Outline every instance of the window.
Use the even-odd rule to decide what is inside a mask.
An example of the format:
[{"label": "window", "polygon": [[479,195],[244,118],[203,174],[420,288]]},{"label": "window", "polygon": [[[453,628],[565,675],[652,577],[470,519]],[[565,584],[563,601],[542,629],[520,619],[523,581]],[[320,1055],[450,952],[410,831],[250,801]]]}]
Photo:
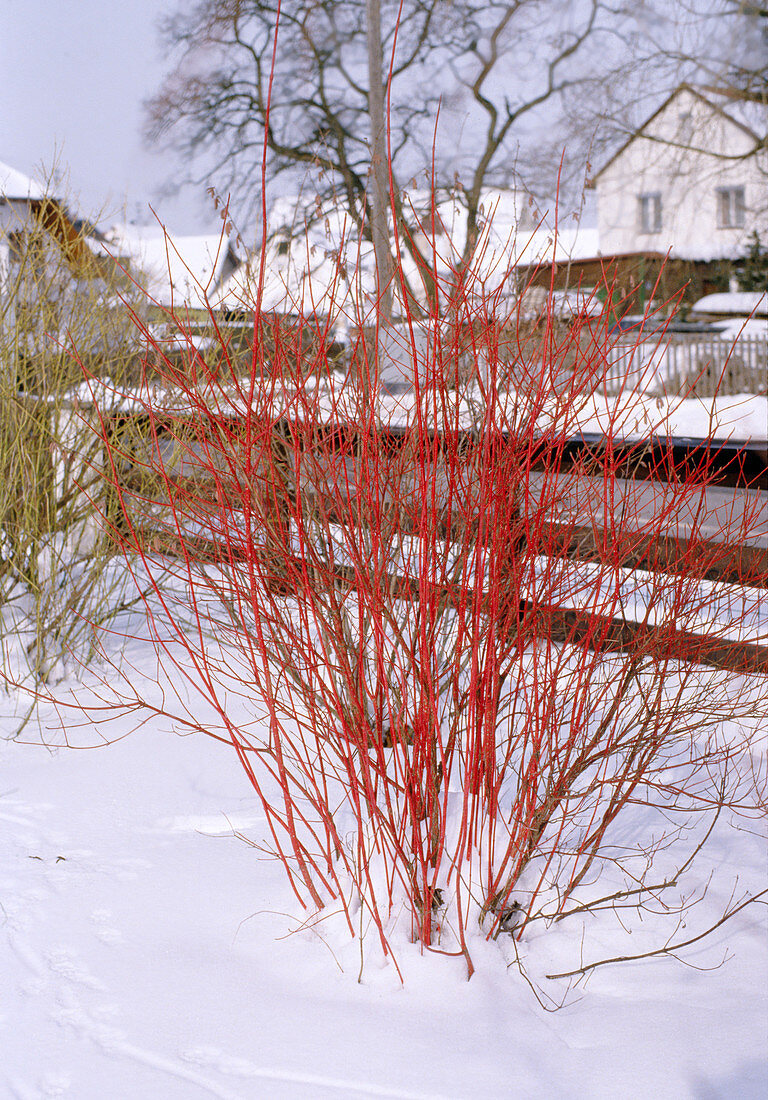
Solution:
[{"label": "window", "polygon": [[693,116],[691,112],[685,112],[680,114],[679,125],[679,140],[684,144],[690,143],[693,137]]},{"label": "window", "polygon": [[644,194],[639,196],[639,220],[641,233],[655,233],[660,231],[662,227],[662,211],[661,194],[657,192]]},{"label": "window", "polygon": [[745,192],[744,187],[717,188],[718,226],[722,228],[738,228],[745,226]]}]

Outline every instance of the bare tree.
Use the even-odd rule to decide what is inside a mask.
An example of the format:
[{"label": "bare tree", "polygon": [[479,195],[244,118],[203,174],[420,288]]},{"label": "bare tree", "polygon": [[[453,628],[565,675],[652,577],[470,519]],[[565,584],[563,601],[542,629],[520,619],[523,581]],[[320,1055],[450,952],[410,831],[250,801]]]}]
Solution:
[{"label": "bare tree", "polygon": [[120,569],[115,568],[114,545],[96,518],[105,509],[102,444],[90,421],[89,390],[83,384],[84,373],[111,378],[111,384],[125,383],[136,367],[141,348],[139,334],[129,315],[131,309],[143,310],[143,302],[127,275],[102,248],[92,226],[70,214],[61,200],[50,195],[46,186],[44,196],[26,203],[8,203],[6,225],[0,227],[0,494],[0,688],[21,682],[34,689],[55,682],[91,655],[96,639],[92,626],[99,628],[113,617],[125,584]]},{"label": "bare tree", "polygon": [[[632,0],[619,9],[616,20],[642,37],[642,46],[632,45],[622,79],[621,93],[599,68],[583,86],[585,95],[566,104],[573,129],[593,134],[593,151],[599,157],[634,135],[677,87],[687,83],[737,111],[756,132],[755,148],[740,155],[751,156],[766,145],[766,111],[768,107],[768,8],[750,0]],[[687,136],[676,134],[673,142],[682,148],[700,150],[716,156],[706,135],[694,131]]]},{"label": "bare tree", "polygon": [[[274,181],[299,169],[314,174],[312,193],[323,200],[335,193],[367,236],[371,220],[369,188],[371,100],[366,62],[365,6],[354,0],[294,0],[282,4],[269,119],[267,111],[277,4],[274,0],[201,0],[193,10],[180,12],[163,25],[164,40],[175,53],[175,67],[149,106],[148,133],[155,141],[168,141],[200,167],[198,181],[214,179],[240,207],[253,208],[257,203],[265,125],[270,178]],[[481,224],[483,192],[490,185],[511,184],[522,149],[547,146],[546,163],[550,186],[556,176],[564,135],[552,122],[561,115],[562,100],[584,82],[615,36],[614,15],[598,0],[575,5],[565,0],[451,0],[413,0],[398,18],[399,4],[382,0],[382,56],[389,75],[389,114],[392,172],[400,184],[420,174],[432,160],[435,120],[441,112],[443,132],[438,134],[434,184],[456,188],[467,214],[465,258],[470,254]],[[412,239],[404,242],[421,266],[429,266]],[[626,60],[615,49],[609,63],[615,68]]]},{"label": "bare tree", "polygon": [[[571,179],[579,192],[590,149],[602,154],[636,129],[681,80],[716,84],[750,100],[765,94],[764,10],[750,0],[645,0],[608,5],[601,0],[415,0],[401,9],[396,0],[381,0],[381,52],[388,75],[389,139],[395,213],[405,223],[401,186],[428,174],[428,185],[454,194],[466,213],[462,262],[467,264],[481,232],[488,187],[515,185],[544,196],[554,194],[563,148],[568,156],[560,186],[567,194]],[[333,197],[349,212],[359,232],[371,238],[371,96],[367,60],[366,5],[355,0],[223,0],[202,0],[165,21],[162,31],[176,65],[148,106],[147,132],[154,141],[171,143],[199,173],[195,178],[231,193],[235,210],[245,216],[260,205],[262,153],[266,139],[269,181],[292,192],[307,173],[317,211]],[[429,293],[433,265],[416,238],[402,235]],[[275,70],[271,60],[280,7]]]},{"label": "bare tree", "polygon": [[707,36],[703,50],[703,68],[713,84],[735,99],[768,105],[768,7],[754,0],[720,0],[714,7],[714,13],[708,18],[711,26],[713,17],[727,28],[724,38],[717,34]]}]

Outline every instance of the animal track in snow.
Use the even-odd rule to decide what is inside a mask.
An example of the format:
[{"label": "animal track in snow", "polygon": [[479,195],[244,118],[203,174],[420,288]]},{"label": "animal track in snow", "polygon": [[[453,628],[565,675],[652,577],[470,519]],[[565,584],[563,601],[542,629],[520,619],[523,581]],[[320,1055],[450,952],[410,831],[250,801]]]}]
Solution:
[{"label": "animal track in snow", "polygon": [[129,1041],[124,1031],[99,1021],[85,1011],[70,994],[62,998],[62,1003],[52,1016],[61,1025],[88,1039],[101,1049],[104,1054],[112,1058],[131,1061],[192,1084],[222,1100],[242,1100],[242,1098],[225,1090],[196,1071],[173,1059],[138,1046]]},{"label": "animal track in snow", "polygon": [[60,1071],[47,1073],[40,1079],[39,1086],[39,1095],[42,1100],[54,1100],[59,1097],[71,1095],[70,1090],[72,1086],[72,1078],[65,1072]]},{"label": "animal track in snow", "polygon": [[296,1084],[305,1087],[300,1095],[309,1095],[308,1088],[319,1088],[329,1091],[338,1090],[348,1096],[392,1098],[390,1100],[442,1100],[438,1094],[415,1093],[381,1086],[369,1082],[355,1081],[284,1069],[260,1067],[241,1058],[232,1058],[216,1047],[194,1047],[180,1054],[183,1060],[206,1069],[213,1069],[225,1075],[238,1077]]},{"label": "animal track in snow", "polygon": [[90,918],[91,922],[95,925],[94,934],[100,941],[107,945],[114,945],[123,942],[123,936],[120,930],[111,925],[113,917],[111,911],[104,909],[99,909],[92,912]]},{"label": "animal track in snow", "polygon": [[205,836],[214,837],[231,837],[237,832],[244,832],[255,827],[261,822],[266,820],[263,814],[243,812],[231,814],[220,813],[213,815],[186,815],[160,819],[158,823],[159,829],[164,832],[179,833],[198,833]]},{"label": "animal track in snow", "polygon": [[6,824],[17,825],[26,828],[30,828],[34,827],[34,822],[31,814],[24,814],[22,810],[18,813],[10,813],[3,810],[0,814],[0,822]]},{"label": "animal track in snow", "polygon": [[45,958],[48,967],[55,975],[75,984],[84,986],[92,990],[102,992],[106,991],[106,987],[89,973],[87,969],[78,961],[75,955],[64,948],[58,948],[47,953]]}]

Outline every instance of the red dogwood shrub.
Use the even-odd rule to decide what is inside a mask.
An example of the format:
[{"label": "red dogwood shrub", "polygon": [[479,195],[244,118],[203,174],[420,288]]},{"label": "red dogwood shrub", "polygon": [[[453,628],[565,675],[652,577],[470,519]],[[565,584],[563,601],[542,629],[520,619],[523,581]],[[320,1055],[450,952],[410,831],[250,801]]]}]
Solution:
[{"label": "red dogwood shrub", "polygon": [[[553,294],[538,315],[528,315],[528,293],[484,292],[470,270],[445,264],[436,299],[422,308],[402,292],[398,323],[327,296],[325,312],[265,326],[256,292],[250,354],[237,356],[212,311],[215,353],[173,360],[156,347],[150,376],[118,409],[114,393],[97,403],[112,505],[106,517],[130,567],[149,574],[148,635],[207,705],[205,719],[186,709],[184,726],[230,742],[264,808],[273,852],[282,860],[299,902],[314,912],[338,904],[353,935],[373,923],[385,954],[404,913],[415,942],[464,955],[471,974],[468,928],[519,935],[546,900],[552,916],[564,912],[575,890],[591,893],[605,863],[622,864],[613,841],[628,806],[658,807],[661,827],[644,851],[648,867],[686,813],[728,805],[748,811],[757,803],[747,722],[737,740],[723,733],[725,718],[758,716],[766,698],[765,658],[753,644],[766,565],[755,536],[765,527],[764,503],[753,487],[736,489],[726,516],[706,494],[724,477],[710,438],[683,459],[668,438],[675,399],[647,399],[641,370],[611,399],[602,394],[613,316],[584,310],[567,324],[556,317]],[[351,339],[342,358],[328,349],[343,309]],[[181,346],[193,334],[177,319]]]}]

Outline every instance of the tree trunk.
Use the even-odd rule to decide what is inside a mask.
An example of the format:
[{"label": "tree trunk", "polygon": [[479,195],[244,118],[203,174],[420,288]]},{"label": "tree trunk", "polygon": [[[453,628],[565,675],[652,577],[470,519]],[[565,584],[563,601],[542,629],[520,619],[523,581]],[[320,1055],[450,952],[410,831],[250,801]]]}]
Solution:
[{"label": "tree trunk", "polygon": [[366,0],[368,68],[369,74],[369,108],[371,131],[371,166],[369,183],[370,189],[371,226],[376,266],[379,301],[376,364],[373,382],[377,391],[383,338],[392,316],[392,266],[388,225],[389,185],[384,92],[380,5],[379,0]]}]

